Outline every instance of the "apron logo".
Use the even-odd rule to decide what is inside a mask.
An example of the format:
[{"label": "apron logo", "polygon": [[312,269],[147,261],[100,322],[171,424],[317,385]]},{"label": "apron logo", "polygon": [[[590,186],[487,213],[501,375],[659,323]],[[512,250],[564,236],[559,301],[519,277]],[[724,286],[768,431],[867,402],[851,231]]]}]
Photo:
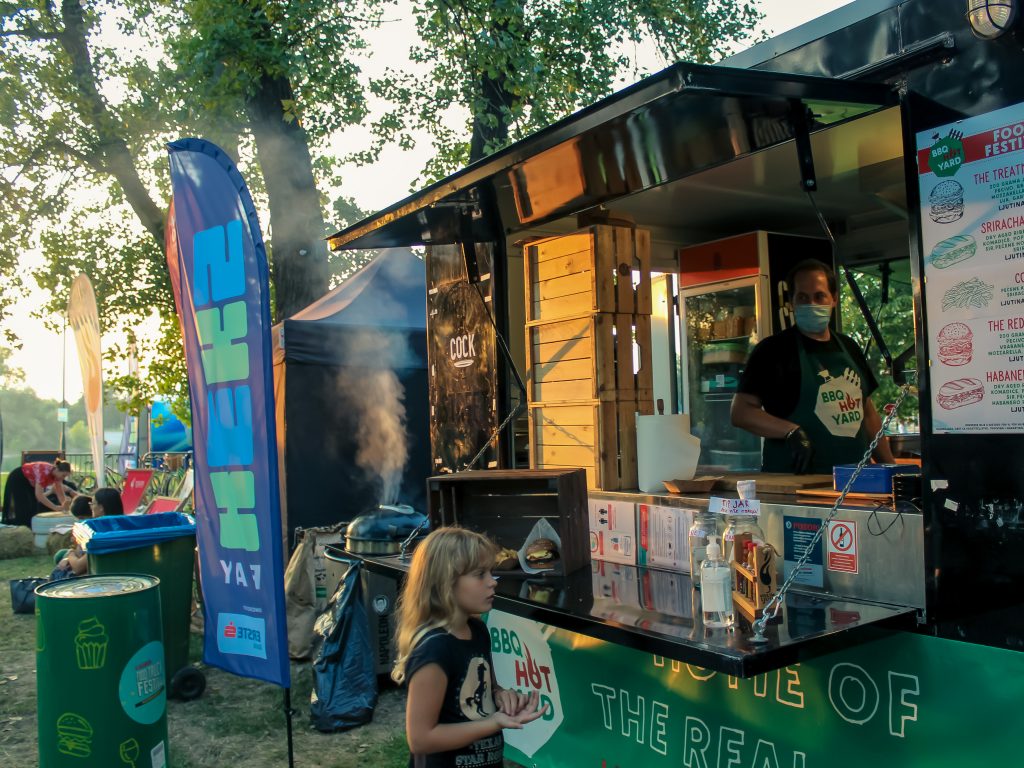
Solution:
[{"label": "apron logo", "polygon": [[832,377],[825,369],[818,372],[824,380],[819,389],[816,400],[815,415],[833,436],[852,438],[859,432],[864,411],[860,375],[848,366],[841,377]]}]

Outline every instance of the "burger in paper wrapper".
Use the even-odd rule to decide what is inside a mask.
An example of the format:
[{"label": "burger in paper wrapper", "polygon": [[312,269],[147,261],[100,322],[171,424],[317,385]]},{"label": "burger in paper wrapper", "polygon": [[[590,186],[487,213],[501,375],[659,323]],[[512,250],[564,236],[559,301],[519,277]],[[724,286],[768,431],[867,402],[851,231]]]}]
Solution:
[{"label": "burger in paper wrapper", "polygon": [[552,568],[559,557],[558,545],[553,540],[546,538],[538,538],[531,542],[526,549],[525,559],[533,568],[540,569]]}]

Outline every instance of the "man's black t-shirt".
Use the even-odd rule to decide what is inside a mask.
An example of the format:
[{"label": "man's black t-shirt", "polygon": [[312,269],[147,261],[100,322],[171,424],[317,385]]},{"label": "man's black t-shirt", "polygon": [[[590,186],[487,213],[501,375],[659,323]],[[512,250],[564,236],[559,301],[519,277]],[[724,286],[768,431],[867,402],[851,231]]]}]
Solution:
[{"label": "man's black t-shirt", "polygon": [[794,327],[764,339],[752,351],[740,379],[737,391],[757,396],[766,412],[780,418],[787,418],[796,407],[800,396],[800,365],[798,344],[802,341],[807,354],[813,356],[841,348],[847,352],[860,370],[864,395],[868,398],[878,387],[878,383],[862,352],[850,337],[832,331],[829,341],[821,342],[804,336]]},{"label": "man's black t-shirt", "polygon": [[[406,679],[411,680],[416,671],[428,664],[437,664],[446,675],[447,684],[438,722],[442,724],[458,723],[484,719],[495,712],[490,638],[485,624],[477,618],[470,618],[471,639],[462,640],[442,629],[432,630],[423,637],[410,654],[406,664]],[[458,750],[427,755],[410,755],[409,768],[456,768],[501,767],[503,763],[503,735],[499,732],[491,736],[477,741]]]}]

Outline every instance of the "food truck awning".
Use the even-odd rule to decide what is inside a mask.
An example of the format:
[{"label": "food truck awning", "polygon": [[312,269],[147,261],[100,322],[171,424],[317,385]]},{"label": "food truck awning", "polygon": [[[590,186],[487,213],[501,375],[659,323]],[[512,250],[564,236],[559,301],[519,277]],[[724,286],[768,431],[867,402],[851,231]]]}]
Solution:
[{"label": "food truck awning", "polygon": [[492,240],[604,204],[794,140],[798,146],[793,161],[809,189],[813,188],[813,160],[806,137],[817,131],[897,104],[897,94],[887,85],[680,62],[434,184],[356,224],[329,237],[332,250],[447,244],[473,239]]}]

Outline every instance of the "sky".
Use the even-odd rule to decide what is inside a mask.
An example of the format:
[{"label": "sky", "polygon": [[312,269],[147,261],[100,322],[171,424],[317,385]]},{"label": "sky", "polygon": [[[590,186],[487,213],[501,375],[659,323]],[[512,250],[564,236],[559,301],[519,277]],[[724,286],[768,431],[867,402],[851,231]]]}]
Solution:
[{"label": "sky", "polygon": [[[3,325],[13,330],[23,342],[22,348],[13,352],[9,363],[25,372],[27,385],[44,398],[59,400],[64,386],[66,400],[74,403],[81,395],[82,387],[74,341],[69,332],[65,345],[60,334],[49,331],[34,313],[45,299],[38,290],[15,306],[11,318]],[[421,148],[405,154],[396,147],[384,153],[379,162],[371,166],[351,168],[346,174],[344,193],[354,198],[363,210],[375,212],[407,196],[411,185],[422,166],[430,143],[424,142]],[[799,3],[792,0],[759,0],[758,5],[766,17],[761,27],[772,34],[779,34],[847,4],[851,0],[821,0]],[[410,40],[414,31],[412,20],[397,9],[388,14],[393,21],[381,29],[378,36],[380,51],[395,51],[397,38]],[[35,266],[38,255],[26,254],[21,263],[23,273]],[[357,146],[363,142],[358,130],[354,130],[341,141],[353,140]],[[371,39],[371,50],[378,50],[375,41]],[[652,53],[649,64],[657,66]]]}]

